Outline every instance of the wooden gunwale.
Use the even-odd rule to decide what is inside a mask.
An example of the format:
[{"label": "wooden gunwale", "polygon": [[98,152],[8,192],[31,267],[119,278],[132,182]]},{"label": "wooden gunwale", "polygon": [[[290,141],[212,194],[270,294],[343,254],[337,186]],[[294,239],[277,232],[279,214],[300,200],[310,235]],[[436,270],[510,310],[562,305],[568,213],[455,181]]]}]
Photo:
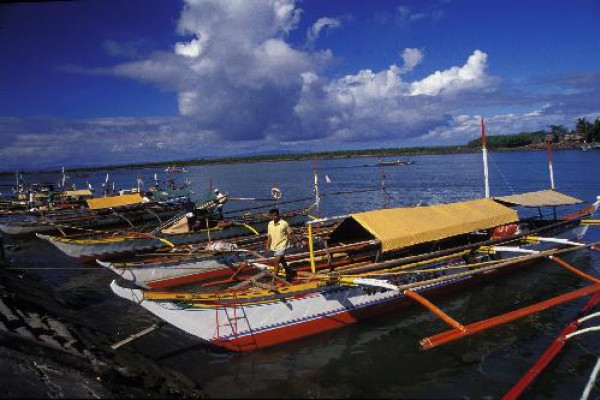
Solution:
[{"label": "wooden gunwale", "polygon": [[[202,293],[189,293],[168,291],[154,292],[144,291],[144,300],[180,301],[194,303],[195,307],[209,306],[216,298],[223,299],[234,299],[241,300],[245,305],[249,300],[253,304],[263,302],[269,299],[278,300],[282,298],[298,295],[307,290],[318,291],[325,286],[346,285],[353,285],[351,276],[347,277],[332,275],[312,276],[308,282],[278,288],[277,294],[267,290],[260,290],[239,292],[235,291],[225,291]],[[448,275],[438,278],[396,286],[399,293],[408,290],[417,290],[423,287],[463,277],[476,275],[533,261],[553,255],[562,254],[598,245],[600,241],[588,245],[561,249],[554,249],[541,252],[537,254],[518,257],[511,261],[503,262],[490,266]],[[207,302],[203,304],[196,303]]]}]

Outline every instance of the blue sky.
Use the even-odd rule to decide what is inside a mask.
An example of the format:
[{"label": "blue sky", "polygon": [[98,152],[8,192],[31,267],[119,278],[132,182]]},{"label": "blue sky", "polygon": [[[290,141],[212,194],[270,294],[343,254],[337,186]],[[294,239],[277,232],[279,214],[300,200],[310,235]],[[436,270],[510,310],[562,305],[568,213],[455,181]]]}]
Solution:
[{"label": "blue sky", "polygon": [[0,4],[0,148],[1,170],[106,165],[272,152],[303,152],[344,149],[462,144],[478,136],[480,116],[486,117],[489,134],[509,134],[563,125],[573,128],[577,118],[596,119],[600,114],[600,1],[578,0],[568,2],[433,0],[410,1],[274,0],[84,0]]}]

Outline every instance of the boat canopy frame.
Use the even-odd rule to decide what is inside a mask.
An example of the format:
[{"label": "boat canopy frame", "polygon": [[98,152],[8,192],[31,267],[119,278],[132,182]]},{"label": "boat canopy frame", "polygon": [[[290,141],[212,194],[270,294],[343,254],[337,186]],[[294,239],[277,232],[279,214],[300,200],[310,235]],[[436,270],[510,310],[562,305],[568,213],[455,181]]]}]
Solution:
[{"label": "boat canopy frame", "polygon": [[583,203],[583,201],[579,199],[559,192],[555,190],[550,189],[541,191],[529,192],[507,196],[495,197],[494,200],[499,203],[509,206],[517,206],[531,208],[550,207],[565,206]]},{"label": "boat canopy frame", "polygon": [[474,232],[488,230],[499,226],[518,222],[519,218],[516,211],[490,199],[479,199],[454,203],[429,206],[403,207],[370,211],[362,213],[352,214],[339,225],[330,235],[330,240],[345,240],[358,237],[360,238],[373,237],[381,241],[382,252],[389,252],[429,242],[436,241]]},{"label": "boat canopy frame", "polygon": [[126,194],[118,196],[101,197],[97,198],[91,198],[86,200],[88,207],[92,210],[111,208],[136,205],[144,203],[142,197],[139,193],[134,193],[132,194]]}]

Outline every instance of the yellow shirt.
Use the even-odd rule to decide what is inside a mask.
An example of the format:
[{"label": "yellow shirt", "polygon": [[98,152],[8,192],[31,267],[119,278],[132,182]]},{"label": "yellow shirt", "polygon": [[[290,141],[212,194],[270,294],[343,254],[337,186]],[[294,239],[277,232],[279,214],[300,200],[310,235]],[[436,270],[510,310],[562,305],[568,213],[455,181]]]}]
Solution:
[{"label": "yellow shirt", "polygon": [[274,221],[270,221],[268,225],[268,234],[271,239],[270,250],[275,251],[284,249],[288,247],[288,236],[292,231],[289,225],[286,221],[280,219],[276,225]]}]

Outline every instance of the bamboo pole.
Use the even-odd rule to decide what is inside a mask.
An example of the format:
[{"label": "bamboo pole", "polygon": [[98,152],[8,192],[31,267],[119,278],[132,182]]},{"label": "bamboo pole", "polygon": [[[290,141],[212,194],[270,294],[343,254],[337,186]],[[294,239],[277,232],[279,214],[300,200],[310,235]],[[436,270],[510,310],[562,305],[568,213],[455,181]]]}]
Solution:
[{"label": "bamboo pole", "polygon": [[553,167],[553,163],[551,147],[551,135],[547,135],[547,147],[548,159],[549,173],[550,177],[551,189],[554,190],[555,188],[554,178]]},{"label": "bamboo pole", "polygon": [[315,258],[313,242],[312,227],[312,225],[308,225],[308,241],[309,249],[310,261],[311,271],[314,275],[316,273],[316,269]]},{"label": "bamboo pole", "polygon": [[436,315],[445,322],[451,326],[455,329],[461,331],[464,335],[469,334],[468,333],[464,326],[455,320],[445,313],[439,308],[417,293],[410,290],[406,290],[403,294],[408,297],[416,301],[425,307],[430,311]]},{"label": "bamboo pole", "polygon": [[563,260],[555,256],[549,256],[548,258],[553,261],[554,261],[560,265],[583,278],[588,280],[596,284],[600,284],[600,280],[597,279],[577,269],[569,264]]},{"label": "bamboo pole", "polygon": [[[588,295],[600,292],[600,284],[597,284],[564,294],[532,305],[527,307],[474,323],[465,326],[469,336],[489,329],[547,309]],[[421,349],[426,350],[458,340],[467,335],[463,332],[455,329],[425,338],[420,341]]]},{"label": "bamboo pole", "polygon": [[486,146],[486,142],[485,123],[483,117],[481,119],[481,125],[482,147],[483,162],[484,170],[484,174],[485,194],[485,198],[489,198],[490,196],[489,178],[488,161],[488,155]]},{"label": "bamboo pole", "polygon": [[124,345],[125,345],[146,335],[154,331],[162,326],[162,322],[160,322],[152,325],[146,328],[139,332],[132,335],[127,338],[112,345],[111,348],[112,350],[116,350]]},{"label": "bamboo pole", "polygon": [[559,254],[567,253],[573,251],[583,249],[595,245],[600,244],[600,241],[589,245],[572,248],[552,250],[543,251],[538,254],[520,257],[513,261],[503,262],[499,264],[468,271],[466,272],[449,275],[444,277],[436,278],[428,280],[399,286],[399,290],[405,290],[442,282],[466,276],[479,274],[497,269],[508,267],[527,262]]},{"label": "bamboo pole", "polygon": [[[510,390],[503,396],[503,400],[510,400],[517,399],[523,392],[543,371],[560,352],[565,345],[567,336],[578,329],[581,320],[575,320],[565,327],[561,333],[557,336],[553,342],[536,362]],[[600,302],[600,293],[595,293],[582,309],[579,314],[581,316],[585,315],[589,312],[594,309],[598,302]]]}]

